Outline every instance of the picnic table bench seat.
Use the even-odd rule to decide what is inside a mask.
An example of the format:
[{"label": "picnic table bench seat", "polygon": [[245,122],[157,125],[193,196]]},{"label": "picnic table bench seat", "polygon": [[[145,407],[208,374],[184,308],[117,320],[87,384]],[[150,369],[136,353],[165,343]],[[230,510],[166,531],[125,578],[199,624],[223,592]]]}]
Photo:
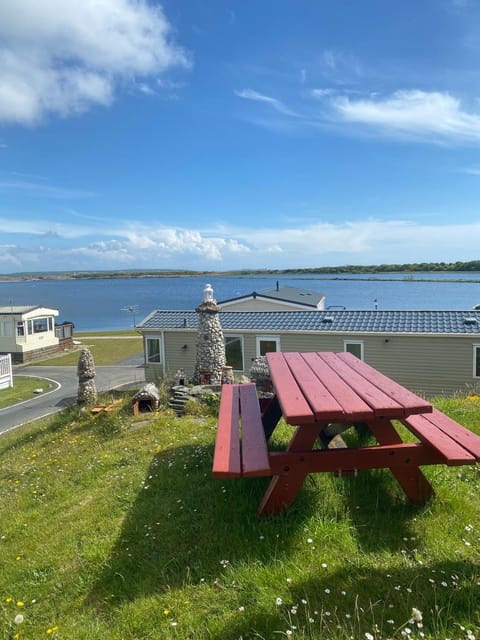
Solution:
[{"label": "picnic table bench seat", "polygon": [[422,442],[427,443],[441,455],[445,464],[450,466],[474,463],[480,461],[480,436],[470,431],[434,407],[431,413],[420,415],[412,415],[400,420]]},{"label": "picnic table bench seat", "polygon": [[222,388],[212,474],[214,478],[244,477],[255,476],[267,476],[271,475],[266,439],[263,428],[259,401],[255,384],[251,383],[244,384],[225,384]]}]

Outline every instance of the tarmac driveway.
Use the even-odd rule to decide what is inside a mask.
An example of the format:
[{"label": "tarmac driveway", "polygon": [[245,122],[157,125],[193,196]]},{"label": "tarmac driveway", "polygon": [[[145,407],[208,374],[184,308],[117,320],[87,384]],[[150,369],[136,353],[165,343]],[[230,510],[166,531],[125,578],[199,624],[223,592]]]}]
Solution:
[{"label": "tarmac driveway", "polygon": [[[0,434],[39,418],[44,417],[59,411],[66,407],[76,403],[78,387],[77,366],[28,366],[28,367],[14,367],[14,378],[18,376],[28,376],[42,378],[53,382],[54,388],[31,399],[21,403],[0,409]],[[145,381],[144,369],[142,365],[135,364],[106,366],[96,366],[95,384],[98,392],[105,392],[122,387],[141,387]],[[38,387],[42,388],[41,380]]]}]

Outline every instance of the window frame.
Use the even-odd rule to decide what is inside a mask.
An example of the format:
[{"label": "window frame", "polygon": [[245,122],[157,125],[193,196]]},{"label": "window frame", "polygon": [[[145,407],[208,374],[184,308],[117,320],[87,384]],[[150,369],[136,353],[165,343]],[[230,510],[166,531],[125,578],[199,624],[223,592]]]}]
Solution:
[{"label": "window frame", "polygon": [[234,339],[238,339],[240,343],[240,351],[241,363],[242,367],[240,369],[233,367],[233,371],[243,372],[245,369],[245,359],[244,340],[244,336],[240,334],[230,334],[225,333],[224,336],[225,351],[226,361],[227,366],[233,366],[228,362],[227,355],[227,339],[231,338]]},{"label": "window frame", "polygon": [[[163,355],[162,340],[161,336],[145,336],[145,360],[146,364],[158,366],[156,365],[163,365]],[[158,354],[153,354],[158,356],[158,360],[152,360],[149,348],[149,343],[154,341],[158,342]]]},{"label": "window frame", "polygon": [[[351,344],[354,345],[359,345],[360,347],[360,360],[364,362],[364,340],[356,339],[345,339],[344,342],[344,352],[346,352],[353,353],[349,351],[348,352],[347,346]],[[355,352],[352,355],[356,356]]]},{"label": "window frame", "polygon": [[256,335],[256,357],[260,357],[266,354],[262,354],[260,348],[261,342],[275,342],[276,346],[276,352],[279,352],[281,350],[280,341],[280,336],[278,335],[266,334]]},{"label": "window frame", "polygon": [[33,335],[47,333],[53,331],[53,318],[50,316],[44,316],[28,319],[27,323],[28,329],[28,335]]},{"label": "window frame", "polygon": [[473,354],[472,363],[472,377],[475,379],[480,379],[480,343],[473,343],[472,347],[473,351],[472,356]]}]

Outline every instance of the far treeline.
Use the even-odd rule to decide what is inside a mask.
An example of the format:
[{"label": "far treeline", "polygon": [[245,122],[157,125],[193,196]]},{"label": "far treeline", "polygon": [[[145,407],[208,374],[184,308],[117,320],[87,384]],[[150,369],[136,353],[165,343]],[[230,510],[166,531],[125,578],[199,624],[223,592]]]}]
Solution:
[{"label": "far treeline", "polygon": [[386,273],[453,272],[480,272],[480,260],[461,262],[430,262],[395,264],[329,266],[306,268],[274,269],[247,269],[224,271],[202,270],[162,270],[158,269],[144,270],[86,271],[58,272],[27,272],[5,275],[0,275],[0,280],[20,279],[24,280],[39,279],[81,279],[124,278],[190,276],[228,276],[318,274],[355,274]]}]

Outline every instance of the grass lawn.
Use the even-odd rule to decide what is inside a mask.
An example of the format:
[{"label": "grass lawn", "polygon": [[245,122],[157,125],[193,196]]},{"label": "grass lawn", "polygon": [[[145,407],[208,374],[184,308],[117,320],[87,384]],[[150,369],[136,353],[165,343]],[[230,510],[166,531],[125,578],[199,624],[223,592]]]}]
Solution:
[{"label": "grass lawn", "polygon": [[76,366],[81,352],[82,346],[89,348],[92,354],[95,364],[100,366],[116,364],[137,354],[143,352],[143,344],[142,337],[133,331],[120,331],[116,332],[110,332],[80,333],[75,335],[76,340],[81,341],[82,345],[73,350],[61,355],[41,361],[32,363],[32,365],[61,366]]},{"label": "grass lawn", "polygon": [[[287,515],[258,519],[254,513],[269,479],[212,480],[211,471],[216,424],[215,415],[175,417],[167,411],[132,418],[128,400],[117,413],[93,415],[76,407],[0,438],[0,638],[34,640],[47,637],[63,640],[219,640],[301,638],[320,640],[380,640],[410,638],[469,640],[480,637],[480,467],[427,467],[425,471],[437,495],[423,508],[411,506],[388,471],[365,472],[356,478],[335,478],[329,474],[312,474]],[[480,401],[473,399],[436,400],[436,406],[480,434]],[[284,424],[276,435],[276,445],[284,444],[287,428]]]},{"label": "grass lawn", "polygon": [[14,385],[15,386],[0,390],[0,409],[32,398],[36,396],[34,392],[35,389],[42,388],[44,392],[51,388],[51,384],[46,380],[33,377],[14,377]]}]

